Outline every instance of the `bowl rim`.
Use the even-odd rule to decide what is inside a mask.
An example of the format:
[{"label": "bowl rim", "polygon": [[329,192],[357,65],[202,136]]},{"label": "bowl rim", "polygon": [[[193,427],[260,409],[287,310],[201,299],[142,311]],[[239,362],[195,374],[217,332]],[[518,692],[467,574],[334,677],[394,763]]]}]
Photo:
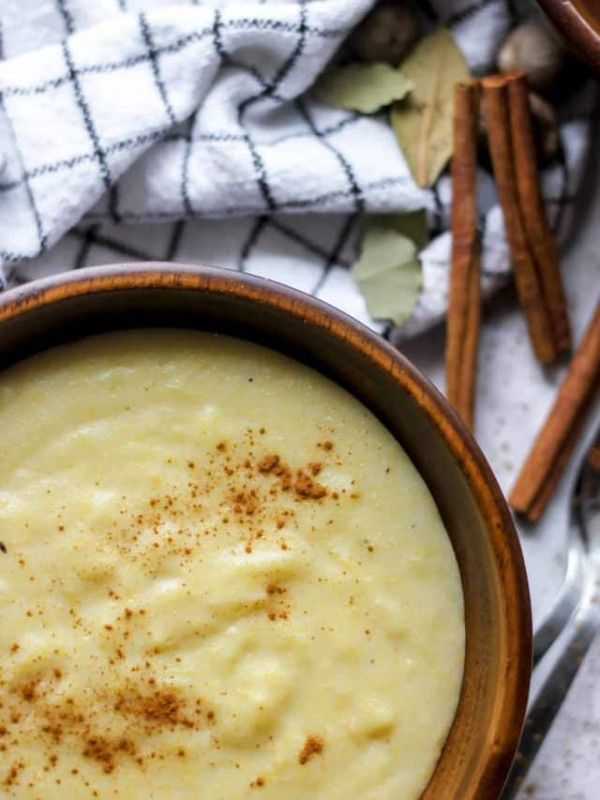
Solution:
[{"label": "bowl rim", "polygon": [[485,800],[498,796],[505,782],[521,733],[527,705],[531,670],[532,638],[531,605],[526,570],[518,536],[506,501],[491,469],[474,438],[437,388],[400,352],[379,335],[340,310],[322,301],[279,282],[223,268],[155,262],[132,264],[111,264],[50,276],[9,290],[0,296],[0,328],[10,320],[44,306],[87,295],[125,290],[194,290],[246,300],[284,313],[313,326],[349,345],[394,380],[395,384],[407,392],[443,440],[462,472],[484,521],[496,563],[502,570],[504,595],[511,600],[504,605],[504,621],[511,650],[503,680],[504,701],[490,755],[479,777],[473,796]]},{"label": "bowl rim", "polygon": [[596,71],[600,73],[600,29],[593,27],[588,21],[584,13],[570,0],[538,0],[539,4],[568,42],[570,42],[575,53],[586,60]]}]

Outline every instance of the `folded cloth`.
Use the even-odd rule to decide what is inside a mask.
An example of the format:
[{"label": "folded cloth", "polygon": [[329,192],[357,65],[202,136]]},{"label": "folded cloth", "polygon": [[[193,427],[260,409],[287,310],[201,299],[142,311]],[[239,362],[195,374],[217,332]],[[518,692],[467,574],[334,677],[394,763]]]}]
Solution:
[{"label": "folded cloth", "polygon": [[[387,121],[330,108],[311,95],[311,87],[347,35],[373,4],[373,0],[216,0],[174,3],[160,0],[3,0],[0,16],[3,50],[0,65],[0,150],[6,163],[0,178],[0,251],[5,285],[85,265],[143,259],[213,263],[268,276],[323,298],[395,338],[422,330],[445,313],[450,240],[447,230],[451,187],[446,175],[430,191],[417,188]],[[411,318],[399,329],[371,319],[349,272],[360,214],[410,210],[426,207],[435,238],[423,252],[423,291]],[[475,74],[491,69],[499,43],[516,20],[511,0],[429,0],[421,5],[431,24],[448,24]],[[590,102],[585,94],[573,101],[562,129],[563,150],[543,176],[553,220],[560,223],[575,193],[585,158]],[[484,289],[490,290],[510,272],[503,226],[489,174],[481,173]]]}]

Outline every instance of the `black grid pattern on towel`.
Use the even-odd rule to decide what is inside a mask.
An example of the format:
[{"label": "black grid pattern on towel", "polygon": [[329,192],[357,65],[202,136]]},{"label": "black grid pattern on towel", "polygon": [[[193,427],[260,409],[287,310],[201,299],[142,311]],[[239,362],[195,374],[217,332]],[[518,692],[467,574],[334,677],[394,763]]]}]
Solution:
[{"label": "black grid pattern on towel", "polygon": [[[298,22],[286,22],[276,19],[235,18],[223,20],[219,9],[215,10],[213,25],[157,46],[147,15],[140,12],[138,21],[143,50],[139,54],[111,62],[78,64],[67,37],[61,43],[65,65],[64,74],[33,85],[6,85],[2,87],[2,99],[48,95],[62,87],[70,85],[90,142],[90,149],[61,159],[40,164],[29,170],[24,170],[20,177],[0,181],[0,193],[26,191],[32,223],[38,231],[36,250],[31,252],[0,252],[0,258],[9,262],[25,261],[37,256],[47,248],[47,238],[35,200],[35,180],[63,171],[67,173],[86,163],[97,163],[108,197],[105,216],[115,222],[136,222],[135,216],[123,209],[119,201],[119,185],[111,178],[110,157],[126,150],[144,149],[155,142],[183,139],[180,189],[182,201],[181,216],[192,217],[201,215],[201,210],[194,207],[189,188],[189,166],[195,146],[211,141],[231,142],[238,139],[245,142],[250,152],[264,204],[264,211],[273,214],[277,209],[261,152],[261,144],[255,143],[245,119],[252,107],[261,102],[284,102],[277,90],[301,60],[307,37],[340,38],[348,31],[343,26],[324,28],[308,23],[309,0],[298,0]],[[211,36],[224,67],[243,70],[255,79],[258,90],[241,102],[238,109],[239,132],[195,133],[195,117],[189,120],[184,133],[173,131],[178,122],[161,73],[161,56],[178,52]],[[130,70],[144,63],[148,65],[166,113],[165,125],[149,133],[116,141],[103,142],[94,121],[93,98],[88,98],[85,86],[86,76]],[[223,39],[224,31],[280,30],[296,36],[296,45],[271,78],[265,78],[256,67],[239,62],[227,52]],[[68,0],[55,0],[66,34],[76,33],[76,20]],[[323,137],[333,135],[358,120],[360,115],[353,114],[325,131]],[[253,206],[245,208],[224,206],[221,214],[259,213],[261,209]],[[308,127],[288,136],[289,140],[311,137],[316,134]],[[337,195],[324,193],[313,198],[316,207],[335,199]],[[313,205],[311,199],[298,203],[299,209]],[[283,136],[268,143],[272,146],[288,138]],[[295,208],[294,203],[287,202],[281,208]]]},{"label": "black grid pattern on towel", "polygon": [[[305,252],[320,268],[308,291],[318,296],[335,267],[347,268],[350,260],[343,254],[355,231],[359,215],[365,210],[365,195],[384,186],[386,181],[360,182],[349,159],[336,144],[335,135],[361,121],[361,114],[350,113],[331,125],[318,127],[303,99],[293,103],[302,125],[293,133],[265,140],[255,136],[247,120],[257,105],[285,101],[285,81],[301,65],[309,37],[340,38],[347,32],[343,27],[323,28],[310,23],[310,0],[297,0],[297,21],[284,23],[275,19],[224,19],[219,9],[214,10],[213,24],[166,43],[158,44],[146,13],[137,14],[141,52],[113,62],[79,64],[73,54],[68,36],[76,31],[77,21],[69,0],[54,0],[67,35],[63,41],[64,73],[35,84],[3,86],[0,102],[7,98],[29,98],[47,96],[65,86],[70,86],[89,139],[90,149],[50,163],[42,164],[12,180],[0,181],[0,193],[22,191],[27,196],[38,244],[36,253],[0,253],[0,257],[9,263],[8,271],[13,284],[29,279],[20,264],[46,250],[47,238],[32,187],[37,179],[62,171],[68,173],[83,164],[96,163],[108,195],[104,211],[96,211],[87,216],[88,227],[75,228],[67,235],[76,242],[70,266],[77,269],[103,259],[178,260],[195,217],[203,217],[203,210],[195,207],[190,186],[190,169],[196,146],[235,142],[246,145],[252,163],[261,204],[245,207],[224,204],[222,209],[211,209],[211,215],[254,214],[240,243],[236,266],[244,271],[265,237],[274,233]],[[211,39],[223,70],[241,70],[253,80],[256,88],[237,105],[238,130],[198,130],[196,115],[180,125],[163,76],[162,56],[178,53],[200,41]],[[87,96],[84,77],[131,70],[146,64],[164,111],[164,123],[146,134],[105,143],[98,131],[93,114],[93,99]],[[140,216],[124,207],[111,172],[111,158],[126,150],[144,149],[158,142],[181,143],[180,191],[182,209],[176,216],[158,211]],[[311,138],[328,152],[348,187],[334,192],[325,189],[311,197],[279,202],[269,180],[269,166],[263,155],[265,149],[286,141],[300,141]],[[281,30],[295,37],[295,44],[270,75],[235,58],[228,50],[225,33],[261,29]],[[355,211],[339,219],[328,244],[305,228],[285,219],[278,212],[316,210],[341,197],[350,200]],[[494,4],[508,7],[513,23],[516,18],[513,0],[473,0],[457,4],[456,12],[440,16],[434,0],[421,0],[421,12],[434,24],[444,23],[451,28],[472,20]],[[164,223],[165,234],[146,248],[130,243],[126,230],[106,233],[106,222],[134,224],[141,221]],[[561,153],[562,178],[560,187],[551,199],[558,220],[572,201],[567,165]],[[444,208],[436,187],[432,193],[434,235],[444,229]],[[126,0],[116,0],[115,4],[121,12],[128,12]],[[389,186],[400,179],[390,178]]]}]

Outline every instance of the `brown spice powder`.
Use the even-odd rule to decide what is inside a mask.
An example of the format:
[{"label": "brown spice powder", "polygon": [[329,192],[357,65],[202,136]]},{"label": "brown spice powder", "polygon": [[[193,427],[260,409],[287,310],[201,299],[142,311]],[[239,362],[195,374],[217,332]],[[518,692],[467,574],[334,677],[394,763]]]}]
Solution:
[{"label": "brown spice powder", "polygon": [[[203,509],[197,499],[218,491],[224,513],[233,510],[238,524],[242,524],[241,541],[248,553],[252,553],[252,543],[269,533],[269,522],[279,531],[296,516],[296,503],[338,497],[315,479],[323,470],[322,461],[313,460],[292,470],[276,452],[260,456],[248,451],[240,454],[235,444],[221,441],[207,464],[185,459],[184,465],[195,473],[186,490],[175,486],[170,494],[149,498],[147,508],[132,513],[126,506],[122,511],[123,522],[108,534],[111,545],[124,547],[131,555],[131,547],[152,531],[156,536],[145,549],[140,547],[135,556],[152,575],[156,562],[150,547],[165,555],[191,556],[201,549],[200,535],[217,535],[216,528],[205,531],[189,531],[183,526],[191,511],[197,516]],[[102,687],[87,707],[77,707],[73,699],[58,696],[55,690],[57,681],[62,681],[63,671],[55,666],[47,674],[13,687],[7,699],[0,700],[0,747],[5,753],[17,743],[23,719],[37,719],[35,734],[47,754],[47,770],[54,769],[59,760],[54,750],[68,739],[79,746],[83,755],[107,774],[117,769],[125,758],[143,765],[142,743],[166,728],[182,727],[196,730],[215,721],[214,710],[205,711],[200,698],[187,698],[149,678],[152,674],[150,662],[131,670],[138,677],[116,694]],[[126,607],[119,616],[103,625],[113,649],[109,664],[126,660],[128,642],[136,616],[146,614],[145,610]],[[287,619],[291,609],[285,587],[270,582],[266,586],[268,618],[274,621]],[[301,764],[322,753],[325,744],[321,738],[310,735],[298,757]],[[13,763],[4,778],[4,785],[16,784],[25,766],[15,753]],[[182,527],[178,536],[158,536],[166,519]],[[274,508],[272,497],[287,492],[286,508]],[[329,441],[317,444],[320,450],[328,452],[335,446]],[[125,729],[136,730],[136,738],[122,737]],[[82,620],[72,612],[74,629],[82,625]],[[107,595],[116,601],[121,597],[110,587]],[[284,538],[276,541],[282,551],[289,548]],[[265,784],[261,776],[254,781],[256,788]],[[228,525],[230,517],[224,516],[222,521]],[[223,478],[223,466],[227,471],[227,478]],[[10,653],[18,652],[16,644]],[[157,751],[156,757],[166,757]]]},{"label": "brown spice powder", "polygon": [[304,765],[316,755],[322,754],[325,746],[324,740],[321,737],[310,735],[307,738],[303,748],[298,755],[299,764]]}]

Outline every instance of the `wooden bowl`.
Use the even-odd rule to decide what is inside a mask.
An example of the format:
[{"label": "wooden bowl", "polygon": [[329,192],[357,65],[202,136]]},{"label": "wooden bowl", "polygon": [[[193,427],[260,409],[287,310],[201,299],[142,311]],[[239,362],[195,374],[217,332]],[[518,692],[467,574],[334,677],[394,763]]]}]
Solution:
[{"label": "wooden bowl", "polygon": [[144,326],[179,327],[215,331],[253,340],[282,351],[314,367],[342,385],[369,407],[403,445],[429,486],[448,529],[461,572],[466,612],[466,663],[461,698],[455,719],[436,770],[422,798],[427,799],[493,800],[499,795],[518,743],[527,702],[531,663],[531,621],[528,588],[522,555],[511,517],[498,485],[479,448],[440,394],[404,357],[374,333],[333,308],[279,284],[230,271],[204,267],[192,268],[161,264],[96,268],[30,284],[0,296],[0,366],[4,367],[33,352],[95,332]]},{"label": "wooden bowl", "polygon": [[571,46],[574,53],[584,59],[594,70],[600,74],[600,3],[596,0],[538,0],[539,4],[551,19],[567,41]]}]

